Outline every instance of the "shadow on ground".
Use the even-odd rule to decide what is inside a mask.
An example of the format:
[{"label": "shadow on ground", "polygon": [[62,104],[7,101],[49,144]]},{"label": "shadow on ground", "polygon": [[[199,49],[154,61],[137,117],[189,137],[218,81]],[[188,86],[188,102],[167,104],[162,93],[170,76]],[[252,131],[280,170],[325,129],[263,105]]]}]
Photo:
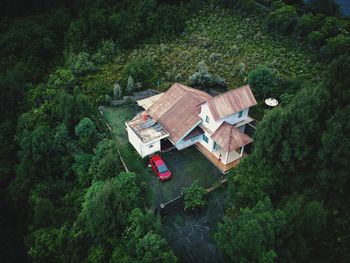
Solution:
[{"label": "shadow on ground", "polygon": [[220,221],[224,213],[224,205],[226,197],[226,192],[224,188],[211,193],[208,199],[208,204],[206,209],[200,213],[196,214],[192,214],[186,213],[180,210],[169,215],[163,219],[163,224],[165,236],[177,257],[179,258],[179,262],[226,262],[225,258],[221,252],[217,248],[213,239],[217,223]]}]

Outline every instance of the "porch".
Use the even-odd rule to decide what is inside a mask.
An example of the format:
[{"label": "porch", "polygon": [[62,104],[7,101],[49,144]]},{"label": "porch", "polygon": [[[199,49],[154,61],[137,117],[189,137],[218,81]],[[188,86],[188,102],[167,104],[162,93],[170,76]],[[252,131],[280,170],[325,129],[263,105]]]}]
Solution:
[{"label": "porch", "polygon": [[[235,151],[230,153],[228,157],[229,157],[227,164],[225,164],[219,160],[219,151],[216,151],[215,154],[206,149],[204,146],[199,143],[194,144],[198,150],[211,162],[224,174],[225,174],[231,169],[238,165],[238,164],[242,158],[244,158],[247,154],[243,152],[242,156],[238,153]],[[222,157],[220,158],[225,158],[225,154],[222,153]]]}]

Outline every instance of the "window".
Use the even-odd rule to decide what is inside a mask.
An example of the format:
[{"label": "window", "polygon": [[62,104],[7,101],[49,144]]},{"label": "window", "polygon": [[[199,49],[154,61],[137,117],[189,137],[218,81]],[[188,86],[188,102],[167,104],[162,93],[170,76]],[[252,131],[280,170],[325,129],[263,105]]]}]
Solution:
[{"label": "window", "polygon": [[215,142],[214,141],[213,150],[217,150],[219,147],[217,143]]},{"label": "window", "polygon": [[160,171],[158,172],[162,174],[163,173],[167,172],[168,170],[167,166],[164,164],[159,166],[158,165],[157,170]]},{"label": "window", "polygon": [[240,111],[238,114],[238,118],[241,118],[243,114],[243,111]]},{"label": "window", "polygon": [[206,122],[209,123],[209,118],[210,117],[206,116]]},{"label": "window", "polygon": [[198,139],[200,137],[198,136],[194,136],[196,137],[192,137],[191,140],[192,141],[194,141]]},{"label": "window", "polygon": [[204,135],[206,134],[203,134],[203,135],[203,139],[207,144],[208,142],[208,137]]}]

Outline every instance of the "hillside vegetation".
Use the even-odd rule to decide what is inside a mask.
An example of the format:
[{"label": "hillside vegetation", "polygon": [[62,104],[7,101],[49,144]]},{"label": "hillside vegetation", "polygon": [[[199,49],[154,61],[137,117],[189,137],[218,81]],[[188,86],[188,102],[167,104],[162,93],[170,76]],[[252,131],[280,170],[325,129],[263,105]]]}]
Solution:
[{"label": "hillside vegetation", "polygon": [[[234,88],[247,83],[248,72],[260,65],[264,65],[273,69],[282,77],[290,79],[303,79],[317,83],[323,78],[326,65],[320,61],[319,56],[304,46],[299,45],[288,37],[273,37],[262,27],[263,15],[255,16],[249,16],[219,7],[207,7],[196,13],[186,24],[184,32],[164,43],[146,44],[129,52],[124,52],[101,67],[101,71],[87,77],[83,85],[87,92],[111,93],[114,82],[126,83],[126,78],[124,70],[128,65],[145,61],[150,62],[155,71],[155,78],[146,88],[158,88],[157,83],[159,79],[159,89],[163,91],[167,89],[175,82],[189,83],[189,76],[194,73],[199,62],[204,61],[207,65],[210,73],[220,76],[227,81],[230,88]],[[99,82],[104,82],[106,90],[90,90]]]},{"label": "hillside vegetation", "polygon": [[[23,4],[16,0],[3,0],[0,5],[0,174],[0,262],[145,262],[177,262],[180,257],[168,243],[160,220],[153,212],[152,191],[142,170],[146,168],[146,160],[129,164],[131,172],[126,172],[118,156],[119,149],[129,163],[137,159],[128,146],[124,153],[117,143],[123,140],[124,122],[132,113],[108,116],[117,127],[112,138],[105,129],[97,107],[140,90],[151,88],[165,91],[176,81],[202,90],[213,89],[221,92],[249,83],[259,103],[251,113],[261,121],[254,137],[254,150],[227,176],[229,184],[224,193],[228,198],[221,222],[212,229],[217,248],[229,262],[350,262],[349,220],[350,122],[350,20],[340,16],[333,0],[313,0],[306,4],[299,0],[209,0],[111,0],[63,1],[29,0]],[[266,111],[263,102],[266,97],[276,97],[280,103],[275,109]],[[185,212],[192,218],[192,208]]]}]

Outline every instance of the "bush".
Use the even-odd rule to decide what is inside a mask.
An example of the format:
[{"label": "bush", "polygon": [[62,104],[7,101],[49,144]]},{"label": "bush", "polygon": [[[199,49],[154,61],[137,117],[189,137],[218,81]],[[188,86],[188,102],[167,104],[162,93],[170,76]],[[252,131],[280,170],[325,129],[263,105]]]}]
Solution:
[{"label": "bush", "polygon": [[283,34],[288,34],[292,32],[296,24],[297,20],[297,13],[295,7],[287,5],[285,5],[272,12],[267,16],[266,23],[267,26],[270,30],[282,33]]},{"label": "bush", "polygon": [[319,14],[315,15],[311,13],[310,14],[306,14],[301,17],[298,22],[297,29],[296,27],[297,34],[303,37],[305,37],[312,32],[320,27],[322,23],[323,16]]},{"label": "bush", "polygon": [[192,211],[203,208],[206,204],[206,200],[205,199],[207,192],[205,188],[200,185],[198,180],[195,180],[192,184],[192,185],[186,188],[184,188],[184,196],[185,210],[192,210]]},{"label": "bush", "polygon": [[129,76],[127,84],[126,91],[129,95],[132,95],[135,89],[135,85],[134,80],[132,77],[133,76]]},{"label": "bush", "polygon": [[244,75],[246,71],[246,64],[242,62],[240,62],[240,63],[236,65],[235,69],[235,73],[239,75],[240,77],[244,76]]},{"label": "bush", "polygon": [[118,99],[122,97],[122,90],[121,86],[117,83],[115,83],[113,87],[113,94],[114,98]]},{"label": "bush", "polygon": [[213,75],[209,73],[208,68],[204,61],[202,61],[198,63],[197,67],[197,71],[194,73],[189,77],[190,83],[190,85],[204,89],[214,87],[218,87],[227,88],[227,82],[221,77],[217,76],[213,76]]},{"label": "bush", "polygon": [[273,94],[276,89],[277,85],[277,77],[274,71],[269,68],[265,66],[259,66],[259,67],[249,72],[248,77],[248,82],[249,84],[252,88],[254,93],[257,97],[262,99]]},{"label": "bush", "polygon": [[98,49],[96,53],[92,56],[92,60],[97,64],[101,64],[106,63],[110,61],[115,57],[116,53],[116,48],[114,42],[110,40],[103,40],[100,47]]},{"label": "bush", "polygon": [[318,31],[313,31],[307,36],[306,41],[311,48],[319,49],[320,48],[323,46],[325,39],[325,35]]},{"label": "bush", "polygon": [[83,76],[96,71],[97,69],[91,59],[90,55],[86,52],[85,53],[84,51],[77,54],[69,53],[66,56],[66,65],[75,75],[79,76]]},{"label": "bush", "polygon": [[156,66],[155,62],[148,59],[138,58],[137,58],[128,63],[123,70],[122,74],[125,81],[126,80],[130,77],[131,75],[135,82],[136,83],[141,83],[143,87],[151,88],[153,87],[158,79],[158,75],[156,71]]},{"label": "bush", "polygon": [[64,90],[68,92],[73,92],[74,88],[77,83],[77,79],[71,70],[62,68],[56,70],[53,74],[50,74],[48,82],[48,86],[51,88],[56,89],[60,89]]},{"label": "bush", "polygon": [[219,60],[220,60],[221,56],[221,54],[217,53],[212,53],[209,57],[209,61],[212,63],[214,63]]}]

